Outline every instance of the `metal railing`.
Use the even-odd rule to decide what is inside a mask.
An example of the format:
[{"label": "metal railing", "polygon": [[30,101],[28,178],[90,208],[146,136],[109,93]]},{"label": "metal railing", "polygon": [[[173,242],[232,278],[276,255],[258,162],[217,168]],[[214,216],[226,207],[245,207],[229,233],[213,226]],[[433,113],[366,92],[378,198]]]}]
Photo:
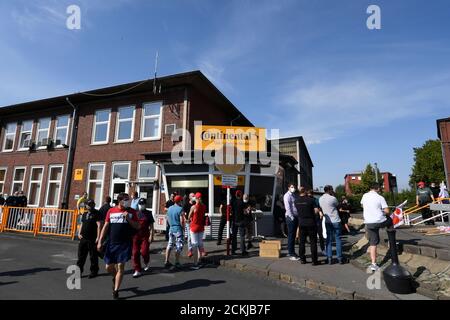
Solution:
[{"label": "metal railing", "polygon": [[40,208],[18,207],[8,207],[0,207],[0,232],[8,232],[31,233],[35,236],[40,235],[47,235],[65,237],[74,239],[77,226],[78,210],[67,210],[52,208]]},{"label": "metal railing", "polygon": [[[415,217],[411,219],[411,215],[415,213],[419,213],[422,209],[430,208],[430,205],[435,204],[439,204],[443,202],[445,200],[450,200],[450,198],[437,198],[432,202],[422,206],[416,205],[413,207],[409,208],[403,212],[404,217],[405,221],[405,225],[411,226],[409,225],[415,226],[430,221],[435,220],[435,219],[440,217],[443,223],[444,221],[444,216],[448,215],[448,212],[443,212],[442,210],[439,214],[426,219],[424,219],[420,216]],[[416,221],[421,219],[423,220],[417,222]]]}]

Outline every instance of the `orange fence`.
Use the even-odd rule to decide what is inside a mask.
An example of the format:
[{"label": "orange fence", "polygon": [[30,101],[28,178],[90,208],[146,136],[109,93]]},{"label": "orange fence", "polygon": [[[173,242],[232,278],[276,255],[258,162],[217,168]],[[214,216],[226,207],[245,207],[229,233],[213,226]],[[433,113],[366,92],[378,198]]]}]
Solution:
[{"label": "orange fence", "polygon": [[8,231],[34,234],[34,236],[41,235],[46,235],[66,237],[74,239],[77,226],[78,210],[68,210],[49,208],[8,207],[0,207],[0,232]]}]

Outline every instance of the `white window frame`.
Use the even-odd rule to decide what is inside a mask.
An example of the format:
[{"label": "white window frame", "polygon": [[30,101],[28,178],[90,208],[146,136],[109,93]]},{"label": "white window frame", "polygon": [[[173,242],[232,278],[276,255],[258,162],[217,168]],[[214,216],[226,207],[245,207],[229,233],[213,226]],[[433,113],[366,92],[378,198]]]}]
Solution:
[{"label": "white window frame", "polygon": [[[41,199],[43,178],[45,173],[45,167],[43,166],[31,166],[30,169],[29,181],[28,190],[28,206],[31,207],[39,207],[39,204]],[[31,188],[32,184],[39,184],[39,193],[38,195],[37,204],[30,204],[31,194]],[[40,180],[32,180],[33,174],[33,170],[35,169],[42,169],[42,173],[41,178]]]},{"label": "white window frame", "polygon": [[[109,140],[110,127],[111,119],[111,110],[110,108],[108,109],[100,109],[95,111],[93,125],[91,143],[93,145],[99,145],[108,144]],[[107,129],[106,140],[100,141],[95,141],[96,130],[97,124],[104,124],[107,123]],[[97,113],[102,111],[108,111],[109,113],[108,117],[108,121],[102,121],[97,123]]]},{"label": "white window frame", "polygon": [[0,194],[4,194],[6,180],[8,169],[7,167],[0,167],[0,170],[5,170],[4,180],[2,181],[0,180],[1,185],[2,183],[2,188],[0,188]]},{"label": "white window frame", "polygon": [[[101,197],[103,198],[104,187],[105,183],[106,173],[106,163],[102,162],[96,163],[98,162],[92,162],[94,163],[89,163],[88,168],[87,184],[86,189],[89,196],[90,189],[89,191],[90,183],[94,182],[96,183],[100,182],[101,184]],[[101,180],[92,180],[90,179],[91,167],[93,166],[102,166],[103,174],[103,179]],[[96,208],[98,208],[102,206],[102,203],[103,199],[101,199],[100,203],[96,203]]]},{"label": "white window frame", "polygon": [[[22,184],[22,188],[19,190],[23,190],[24,189],[26,176],[27,168],[26,166],[15,166],[13,170],[12,182],[11,186],[10,195],[13,195],[14,191],[14,187],[16,183],[20,183]],[[15,180],[16,169],[17,170],[22,170],[20,169],[24,169],[24,174],[23,179],[22,181],[18,180]]]},{"label": "white window frame", "polygon": [[141,177],[140,174],[140,168],[142,164],[154,164],[156,167],[156,164],[152,161],[140,161],[138,162],[137,171],[137,180],[141,181],[154,181],[156,178],[156,169],[155,172],[155,176],[153,177]]},{"label": "white window frame", "polygon": [[[118,162],[113,162],[111,168],[111,175],[110,194],[111,197],[114,201],[114,184],[119,183],[125,183],[125,192],[129,191],[128,190],[127,186],[130,180],[131,166],[131,162],[129,161],[116,161]],[[126,164],[128,165],[128,179],[114,179],[114,167],[117,165],[123,165]]]},{"label": "white window frame", "polygon": [[[71,119],[70,115],[60,115],[56,117],[54,133],[53,135],[54,139],[53,138],[54,142],[56,148],[63,148],[63,144],[67,145],[68,143],[69,128],[70,128]],[[61,129],[66,129],[66,134],[65,139],[60,145],[56,145],[57,135],[58,130],[60,130]],[[66,126],[59,126],[59,118],[64,117],[66,116],[68,117],[68,121]]]},{"label": "white window frame", "polygon": [[[17,121],[16,123],[12,122],[8,123],[7,122],[5,129],[5,133],[2,148],[2,152],[12,152],[14,149],[15,145],[15,141],[17,130],[17,126],[18,128]],[[6,145],[6,141],[8,136],[13,136],[13,141],[12,148],[10,149],[5,149]],[[15,129],[13,133],[7,133],[7,129],[9,124],[13,124],[15,125]]]},{"label": "white window frame", "polygon": [[[116,116],[116,122],[115,139],[115,143],[133,142],[134,138],[134,130],[135,122],[136,106],[134,105],[129,105],[127,106],[122,106],[117,109]],[[131,137],[128,139],[119,139],[119,126],[120,122],[129,122],[131,119]],[[132,118],[130,118],[120,119],[120,109],[124,109],[125,108],[133,108],[133,113]]]},{"label": "white window frame", "polygon": [[[25,133],[30,133],[30,138],[31,142],[33,140],[33,136],[32,136],[34,125],[34,121],[32,120],[25,120],[27,121],[23,121],[20,127],[19,142],[18,151],[26,151],[30,149],[27,147],[21,147],[22,135]],[[24,123],[26,123],[27,122],[31,122],[31,129],[26,131],[23,131]]]},{"label": "white window frame", "polygon": [[[45,202],[44,207],[49,208],[56,208],[59,206],[61,193],[62,189],[62,183],[64,172],[64,165],[60,164],[56,165],[49,165],[48,170],[48,175],[46,193]],[[52,183],[56,183],[59,182],[60,186],[59,195],[58,193],[57,198],[56,204],[57,205],[53,206],[48,205],[49,196],[50,184]],[[51,174],[53,168],[61,168],[61,180],[50,180]]]},{"label": "white window frame", "polygon": [[[38,122],[37,132],[36,141],[36,145],[40,144],[39,143],[39,135],[41,131],[47,131],[47,140],[50,136],[50,129],[52,120],[51,117],[46,117],[44,118],[40,118]],[[49,120],[49,124],[47,129],[42,129],[41,126],[41,121],[43,120],[47,120],[47,119]],[[45,149],[48,147],[46,146],[41,146],[37,148],[40,149]]]},{"label": "white window frame", "polygon": [[[155,102],[151,102],[143,103],[142,106],[141,129],[140,140],[143,141],[148,141],[161,140],[162,130],[163,107],[163,102],[161,101],[157,101]],[[152,104],[160,104],[159,123],[159,128],[158,135],[154,137],[144,137],[145,127],[145,120],[148,119],[153,119],[159,117],[154,115],[150,116],[145,116],[145,107],[146,105],[150,105]]]}]

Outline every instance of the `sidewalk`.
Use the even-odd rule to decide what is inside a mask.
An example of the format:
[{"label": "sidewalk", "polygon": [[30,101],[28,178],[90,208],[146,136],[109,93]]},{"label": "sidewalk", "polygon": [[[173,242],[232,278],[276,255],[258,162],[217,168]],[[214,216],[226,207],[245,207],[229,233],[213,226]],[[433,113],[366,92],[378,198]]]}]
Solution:
[{"label": "sidewalk", "polygon": [[[232,269],[242,272],[247,272],[276,281],[282,281],[293,285],[322,291],[330,294],[330,298],[352,300],[395,300],[430,299],[419,294],[401,295],[397,295],[392,293],[387,290],[381,277],[381,288],[372,290],[367,287],[366,283],[368,278],[372,273],[367,274],[363,271],[349,263],[342,265],[336,263],[332,265],[326,265],[312,266],[308,247],[307,254],[308,264],[303,265],[298,261],[291,261],[286,256],[287,239],[282,239],[282,257],[278,259],[264,258],[259,257],[259,246],[257,241],[253,242],[254,248],[249,250],[249,256],[243,258],[239,255],[230,257],[226,255],[226,245],[217,246],[215,241],[205,241],[205,248],[208,253],[206,260],[207,263],[219,264],[223,267]],[[361,238],[362,233],[355,237],[349,236],[343,236],[344,250],[349,250],[356,241]],[[163,249],[166,243],[162,239],[152,244],[153,249]],[[183,262],[186,261],[186,248],[183,251]],[[325,258],[321,256],[322,263]],[[298,247],[296,244],[296,252]]]}]

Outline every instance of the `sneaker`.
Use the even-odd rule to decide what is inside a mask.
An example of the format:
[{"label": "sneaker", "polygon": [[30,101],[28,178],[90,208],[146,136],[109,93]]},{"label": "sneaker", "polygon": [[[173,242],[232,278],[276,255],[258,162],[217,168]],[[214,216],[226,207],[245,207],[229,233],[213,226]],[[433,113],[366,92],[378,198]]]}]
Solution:
[{"label": "sneaker", "polygon": [[221,246],[221,241],[218,241],[216,244],[219,246],[220,244]]},{"label": "sneaker", "polygon": [[302,264],[306,264],[307,263],[306,260],[304,260],[300,259],[300,263]]},{"label": "sneaker", "polygon": [[145,264],[144,271],[147,272],[150,270],[150,266],[148,263],[146,266]]},{"label": "sneaker", "polygon": [[370,266],[371,271],[375,271],[374,272],[379,270],[380,268],[376,263],[372,263]]},{"label": "sneaker", "polygon": [[246,251],[245,251],[241,253],[241,256],[247,256],[250,254]]},{"label": "sneaker", "polygon": [[137,271],[135,271],[133,275],[133,278],[137,278],[141,276],[143,274],[141,272]]},{"label": "sneaker", "polygon": [[179,263],[175,263],[175,268],[177,269],[181,269],[182,267],[181,263],[177,262]]},{"label": "sneaker", "polygon": [[172,266],[173,265],[169,262],[166,262],[164,265],[165,268],[168,268]]},{"label": "sneaker", "polygon": [[343,258],[339,260],[339,263],[342,264],[346,264],[346,260],[347,259]]},{"label": "sneaker", "polygon": [[190,259],[193,255],[193,254],[192,250],[189,250],[187,255]]},{"label": "sneaker", "polygon": [[326,264],[331,265],[333,264],[332,259],[333,258],[327,258],[325,261]]},{"label": "sneaker", "polygon": [[119,299],[119,291],[117,290],[113,290],[113,299],[115,300]]},{"label": "sneaker", "polygon": [[320,265],[320,262],[316,261],[314,262],[312,262],[312,266],[316,266]]},{"label": "sneaker", "polygon": [[200,268],[200,266],[198,265],[194,265],[189,268],[192,270],[199,270]]},{"label": "sneaker", "polygon": [[208,255],[206,251],[201,251],[201,257],[206,257]]},{"label": "sneaker", "polygon": [[300,259],[300,258],[296,256],[292,256],[288,259],[291,261],[299,261]]}]

